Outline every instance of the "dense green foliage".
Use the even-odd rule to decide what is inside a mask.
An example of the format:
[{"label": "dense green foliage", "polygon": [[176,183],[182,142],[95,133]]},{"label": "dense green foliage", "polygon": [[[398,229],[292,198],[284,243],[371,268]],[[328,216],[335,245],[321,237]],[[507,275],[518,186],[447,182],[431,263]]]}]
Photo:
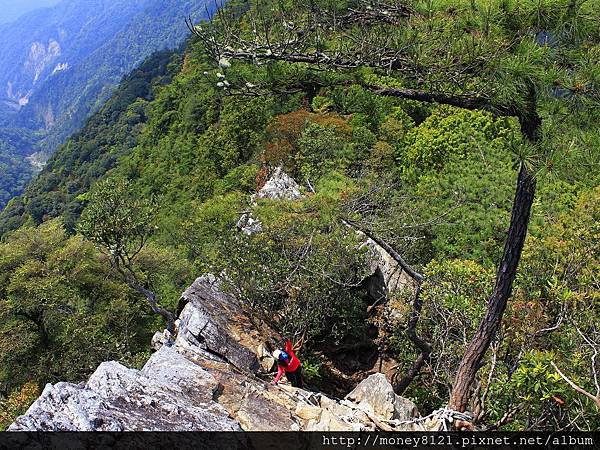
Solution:
[{"label": "dense green foliage", "polygon": [[[0,149],[0,204],[6,204],[13,197],[15,193],[23,191],[31,176],[32,168],[30,164],[20,156],[14,155],[12,148],[4,151]],[[5,146],[1,141],[0,146]]]},{"label": "dense green foliage", "polygon": [[[212,66],[198,41],[191,41],[183,57],[160,53],[123,81],[115,96],[53,158],[23,197],[14,200],[0,218],[4,241],[0,246],[0,299],[4,318],[0,342],[1,378],[6,403],[15,411],[34,385],[58,379],[82,380],[98,362],[111,358],[132,362],[143,355],[149,334],[162,324],[123,282],[106,257],[74,231],[84,209],[83,226],[91,220],[111,221],[95,214],[94,188],[127,185],[127,195],[145,205],[156,201],[148,243],[138,260],[140,277],[172,311],[180,288],[204,271],[225,274],[225,285],[261,320],[288,334],[307,337],[306,353],[369,340],[368,328],[387,319],[367,310],[365,291],[359,286],[370,270],[362,240],[341,221],[346,218],[373,229],[427,276],[422,292],[424,307],[418,331],[433,345],[432,359],[406,391],[424,413],[445,405],[458,362],[484,311],[509,221],[518,164],[522,159],[536,169],[539,189],[520,271],[504,323],[480,370],[473,409],[483,423],[493,424],[517,407],[506,426],[518,429],[598,428],[600,416],[592,403],[572,390],[552,367],[553,362],[584,388],[593,391],[594,345],[599,346],[600,182],[598,112],[584,100],[573,110],[567,97],[545,93],[540,106],[545,120],[543,156],[522,143],[515,121],[481,112],[385,97],[364,87],[364,77],[373,77],[373,71],[316,73],[303,66],[278,63],[256,66],[240,62]],[[541,85],[553,76],[563,77],[562,66],[541,68],[549,52],[580,65],[598,58],[600,39],[587,28],[589,15],[598,11],[588,2],[581,8],[581,25],[590,36],[553,47],[539,44],[535,33],[565,25],[565,17],[553,13],[562,0],[542,2],[503,2],[505,10],[475,8],[480,2],[444,1],[429,12],[443,42],[451,42],[457,28],[488,33],[487,47],[515,30],[530,29],[531,34],[505,63],[517,75],[531,70]],[[404,371],[417,355],[405,332],[411,299],[403,291],[389,301],[396,311],[389,326],[379,328],[379,343]],[[302,185],[304,199],[295,201],[260,200],[252,207],[248,199],[280,165]],[[249,236],[236,230],[237,219],[248,210],[262,223],[262,232]],[[422,49],[437,68],[453,64],[432,46]],[[452,44],[454,53],[480,54],[464,39]],[[239,94],[245,84],[264,86],[259,96]],[[494,89],[504,82],[493,78],[507,73],[504,66],[489,82]],[[509,86],[493,93],[501,98],[514,94]],[[445,79],[425,81],[444,88]],[[15,348],[14,331],[23,336]],[[114,214],[128,226],[127,216]],[[400,81],[381,77],[389,85]]]},{"label": "dense green foliage", "polygon": [[[38,228],[24,228],[10,235],[0,247],[0,294],[2,298],[2,325],[0,329],[0,386],[4,393],[18,389],[27,382],[33,381],[39,384],[64,380],[80,381],[95,368],[99,361],[110,359],[122,360],[135,365],[141,363],[147,354],[147,343],[153,329],[161,324],[149,313],[144,302],[139,300],[110,269],[103,256],[79,236],[68,236],[59,219],[46,223]],[[183,289],[190,276],[189,268],[179,256],[170,251],[148,248],[139,258],[141,266],[157,291],[172,294]],[[172,295],[172,307],[178,298]]]},{"label": "dense green foliage", "polygon": [[225,286],[262,319],[289,336],[303,336],[307,345],[337,346],[343,341],[357,342],[363,339],[366,327],[364,297],[360,291],[360,283],[369,274],[366,248],[357,251],[361,243],[356,234],[342,223],[336,210],[341,190],[345,190],[349,180],[334,174],[331,178],[324,179],[319,186],[319,194],[303,202],[285,202],[274,200],[261,200],[253,214],[254,218],[260,220],[263,231],[249,236],[230,226],[238,219],[230,214],[243,206],[239,195],[235,194],[215,198],[201,206],[194,215],[195,219],[186,226],[186,239],[193,253],[192,257],[213,273],[228,273]]}]

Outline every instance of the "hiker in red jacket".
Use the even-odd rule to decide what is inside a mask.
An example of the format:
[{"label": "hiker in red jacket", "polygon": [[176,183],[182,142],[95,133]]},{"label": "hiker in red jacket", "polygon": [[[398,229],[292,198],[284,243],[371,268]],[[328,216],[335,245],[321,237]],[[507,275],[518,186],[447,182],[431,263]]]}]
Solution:
[{"label": "hiker in red jacket", "polygon": [[286,339],[284,350],[274,350],[273,355],[278,364],[278,372],[273,382],[276,386],[284,373],[285,373],[288,380],[293,387],[302,388],[303,386],[302,367],[300,362],[293,350],[292,344],[290,340]]}]

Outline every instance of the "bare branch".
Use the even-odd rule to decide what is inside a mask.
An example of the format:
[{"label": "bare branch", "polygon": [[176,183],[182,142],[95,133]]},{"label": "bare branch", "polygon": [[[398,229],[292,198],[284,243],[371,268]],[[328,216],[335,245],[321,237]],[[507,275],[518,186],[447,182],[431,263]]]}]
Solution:
[{"label": "bare branch", "polygon": [[574,382],[561,371],[553,361],[551,363],[552,366],[557,372],[562,379],[577,392],[583,395],[593,401],[598,409],[600,409],[600,397],[595,396],[578,385]]}]

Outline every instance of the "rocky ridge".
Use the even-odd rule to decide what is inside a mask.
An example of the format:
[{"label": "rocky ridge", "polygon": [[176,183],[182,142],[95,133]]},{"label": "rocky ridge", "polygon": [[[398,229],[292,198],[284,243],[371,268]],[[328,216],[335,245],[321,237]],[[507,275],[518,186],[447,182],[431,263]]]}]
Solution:
[{"label": "rocky ridge", "polygon": [[410,400],[397,396],[383,374],[375,373],[368,377],[343,399],[335,399],[321,393],[290,387],[284,384],[275,387],[262,377],[267,373],[260,365],[256,349],[264,346],[262,334],[249,323],[243,309],[235,298],[221,291],[218,280],[211,276],[198,278],[181,298],[185,305],[178,319],[178,335],[174,342],[166,343],[159,334],[153,341],[157,349],[141,370],[130,369],[117,362],[103,362],[86,383],[76,384],[66,383],[48,384],[39,399],[10,426],[9,431],[131,431],[135,430],[190,431],[239,431],[300,430],[325,431],[420,430],[438,426],[430,420],[419,421],[417,408]]},{"label": "rocky ridge", "polygon": [[[176,338],[167,331],[157,332],[151,341],[155,351],[141,370],[130,369],[117,362],[103,362],[86,383],[76,384],[66,383],[48,384],[39,399],[10,426],[9,431],[124,431],[143,430],[166,431],[267,431],[278,430],[333,431],[428,430],[441,429],[445,424],[434,417],[420,418],[417,408],[411,401],[395,394],[384,374],[372,373],[342,400],[322,394],[284,385],[274,386],[268,382],[275,362],[268,349],[278,337],[272,330],[255,324],[235,297],[223,292],[220,281],[211,274],[198,278],[181,296]],[[279,168],[255,197],[279,200],[297,200],[303,197],[300,187]],[[366,240],[373,255],[373,270],[386,292],[388,283],[402,276],[401,270],[377,244]],[[248,212],[238,222],[238,229],[248,234],[260,231],[260,223]],[[390,287],[397,290],[399,284]]]}]

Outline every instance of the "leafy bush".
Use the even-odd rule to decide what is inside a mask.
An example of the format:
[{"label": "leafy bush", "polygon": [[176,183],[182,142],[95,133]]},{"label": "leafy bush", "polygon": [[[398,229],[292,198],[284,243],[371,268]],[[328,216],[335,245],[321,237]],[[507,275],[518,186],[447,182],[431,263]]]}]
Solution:
[{"label": "leafy bush", "polygon": [[282,166],[293,176],[301,180],[316,183],[321,176],[332,170],[346,168],[359,158],[360,153],[365,153],[374,138],[368,130],[353,129],[343,118],[334,114],[314,114],[302,109],[286,114],[277,116],[268,127],[264,152],[261,157],[263,162],[271,166]]},{"label": "leafy bush", "polygon": [[11,391],[31,381],[41,384],[60,381],[80,381],[92,372],[100,362],[112,359],[125,361],[146,347],[154,322],[140,303],[134,301],[129,291],[102,260],[102,256],[79,236],[70,237],[66,234],[60,221],[51,221],[38,228],[24,228],[9,236],[6,242],[0,245],[0,301],[2,305],[2,325],[0,329],[0,383],[3,391]]},{"label": "leafy bush", "polygon": [[335,199],[318,195],[303,202],[289,202],[261,200],[253,216],[261,222],[263,231],[249,236],[236,230],[231,222],[226,221],[212,229],[213,241],[217,243],[220,252],[211,256],[211,270],[215,273],[224,273],[228,289],[234,293],[262,319],[274,325],[284,334],[298,337],[303,335],[314,345],[325,341],[333,345],[350,336],[361,337],[361,318],[364,314],[364,306],[358,287],[368,269],[364,252],[360,251],[357,236],[338,221],[331,221],[329,205]]},{"label": "leafy bush", "polygon": [[40,390],[37,384],[32,382],[28,382],[12,393],[4,400],[0,401],[0,431],[5,431],[14,421],[17,417],[25,413],[31,404],[36,400],[40,393]]},{"label": "leafy bush", "polygon": [[437,171],[444,167],[445,163],[454,156],[463,159],[471,155],[482,152],[489,152],[489,148],[502,148],[502,139],[507,135],[508,131],[503,122],[494,120],[490,114],[481,112],[463,110],[444,106],[437,109],[417,128],[413,129],[406,138],[407,145],[400,153],[400,162],[408,171],[418,174],[425,172]]}]

